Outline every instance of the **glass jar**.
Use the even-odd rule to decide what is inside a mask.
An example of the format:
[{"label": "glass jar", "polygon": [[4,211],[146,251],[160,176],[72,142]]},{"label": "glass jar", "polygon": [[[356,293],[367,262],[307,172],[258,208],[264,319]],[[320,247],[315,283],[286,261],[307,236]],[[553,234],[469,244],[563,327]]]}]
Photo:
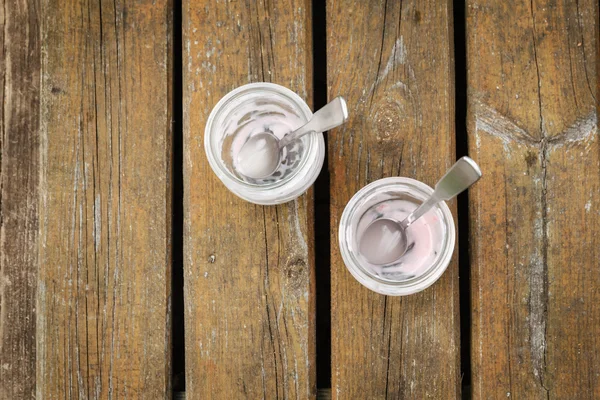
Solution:
[{"label": "glass jar", "polygon": [[[411,264],[402,264],[402,259],[408,256],[408,250],[396,265],[380,266],[371,264],[358,251],[362,233],[371,222],[381,217],[399,220],[393,214],[400,203],[406,208],[403,212],[409,213],[429,197],[434,190],[424,183],[408,178],[394,177],[378,180],[364,187],[353,196],[343,211],[339,228],[339,244],[342,257],[347,269],[361,284],[380,294],[397,296],[411,294],[424,290],[438,280],[451,260],[455,244],[455,227],[452,215],[445,202],[440,202],[407,229],[410,249],[411,234],[420,238],[421,243],[413,238],[412,241],[415,247],[420,246],[420,250],[411,255]],[[416,236],[417,231],[410,232],[417,228],[420,236]],[[421,226],[414,227],[420,220]]]},{"label": "glass jar", "polygon": [[282,86],[270,83],[254,83],[239,87],[225,95],[213,109],[206,124],[204,141],[205,151],[212,170],[228,189],[241,198],[255,204],[266,205],[282,204],[300,196],[313,184],[321,170],[324,161],[325,147],[322,133],[309,133],[282,150],[281,162],[277,170],[272,176],[262,179],[251,179],[243,176],[235,169],[236,153],[251,135],[266,131],[272,132],[280,139],[286,134],[306,123],[313,116],[310,108],[297,94]]}]

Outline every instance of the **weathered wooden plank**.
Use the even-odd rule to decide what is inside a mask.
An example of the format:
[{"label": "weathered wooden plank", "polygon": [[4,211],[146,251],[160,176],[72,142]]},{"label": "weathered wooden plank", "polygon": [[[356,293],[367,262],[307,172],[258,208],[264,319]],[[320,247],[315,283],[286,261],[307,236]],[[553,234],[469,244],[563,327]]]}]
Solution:
[{"label": "weathered wooden plank", "polygon": [[39,143],[39,106],[40,58],[39,1],[2,1],[0,8],[0,72],[2,107],[0,111],[1,130],[0,141],[0,398],[5,399],[33,398],[35,394],[35,363],[36,359],[35,332],[35,301],[37,274]]},{"label": "weathered wooden plank", "polygon": [[170,398],[170,235],[171,193],[171,3],[166,0],[131,2],[104,0],[99,2],[46,0],[42,5],[42,105],[40,203],[40,237],[37,318],[37,398]]},{"label": "weathered wooden plank", "polygon": [[452,46],[452,10],[450,1],[398,2],[397,1],[328,1],[327,12],[327,53],[329,98],[340,94],[347,98],[351,114],[350,123],[329,133],[329,164],[331,175],[332,323],[332,393],[334,398],[460,398],[458,290],[458,274],[456,256],[439,282],[423,292],[402,298],[387,297],[373,293],[356,282],[346,269],[340,256],[337,235],[340,218],[345,205],[354,193],[366,184],[383,177],[404,176],[418,179],[432,185],[455,160],[454,115],[454,64]]},{"label": "weathered wooden plank", "polygon": [[469,0],[467,8],[469,107],[468,124],[470,153],[479,161],[486,176],[470,195],[473,326],[472,330],[473,398],[582,399],[600,398],[598,337],[600,333],[599,287],[600,241],[598,237],[600,218],[600,143],[597,126],[598,89],[597,85],[598,3],[592,0],[515,2]]},{"label": "weathered wooden plank", "polygon": [[235,87],[254,81],[270,81],[288,87],[312,104],[311,2],[304,0],[281,1],[197,2],[186,0],[183,7],[184,83],[184,177],[185,253],[186,395],[193,398],[314,398],[316,394],[314,355],[314,265],[312,221],[313,209],[311,192],[292,202],[279,206],[263,207],[244,202],[228,191],[212,172],[204,154],[203,137],[205,124],[210,111],[220,98]]}]

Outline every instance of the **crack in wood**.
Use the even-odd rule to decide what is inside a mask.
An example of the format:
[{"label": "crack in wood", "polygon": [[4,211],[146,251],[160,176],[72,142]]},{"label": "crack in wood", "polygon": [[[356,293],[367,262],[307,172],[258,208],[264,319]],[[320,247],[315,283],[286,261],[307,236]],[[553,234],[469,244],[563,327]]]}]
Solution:
[{"label": "crack in wood", "polygon": [[539,142],[542,174],[541,211],[541,233],[542,249],[541,260],[532,263],[531,284],[530,323],[531,346],[533,359],[534,373],[539,378],[540,384],[549,397],[549,391],[545,383],[545,375],[547,364],[547,325],[548,303],[548,264],[547,195],[546,191],[547,167],[546,163],[547,157],[547,138],[544,126],[544,120],[542,98],[542,85],[538,58],[536,25],[533,0],[530,0],[530,7],[532,23],[532,32],[533,52],[537,76],[539,119],[539,127],[541,138]]}]

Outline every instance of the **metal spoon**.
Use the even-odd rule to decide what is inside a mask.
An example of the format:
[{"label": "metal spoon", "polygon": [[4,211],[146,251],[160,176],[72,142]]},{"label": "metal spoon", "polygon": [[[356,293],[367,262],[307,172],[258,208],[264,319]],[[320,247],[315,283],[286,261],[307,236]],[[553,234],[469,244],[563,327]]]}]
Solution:
[{"label": "metal spoon", "polygon": [[477,164],[470,158],[465,156],[458,160],[437,183],[431,196],[401,222],[386,218],[380,218],[375,220],[367,227],[359,241],[359,252],[371,263],[377,265],[385,265],[394,263],[403,256],[407,248],[407,240],[406,229],[414,222],[440,201],[451,199],[479,180],[482,174]]},{"label": "metal spoon", "polygon": [[345,100],[341,97],[336,97],[335,99],[314,113],[311,119],[304,125],[280,139],[270,132],[264,132],[258,133],[250,137],[240,150],[237,156],[237,162],[236,167],[240,173],[249,178],[258,179],[264,178],[273,174],[277,169],[280,163],[282,149],[296,140],[305,135],[312,132],[323,132],[343,124],[348,118],[348,113]]}]

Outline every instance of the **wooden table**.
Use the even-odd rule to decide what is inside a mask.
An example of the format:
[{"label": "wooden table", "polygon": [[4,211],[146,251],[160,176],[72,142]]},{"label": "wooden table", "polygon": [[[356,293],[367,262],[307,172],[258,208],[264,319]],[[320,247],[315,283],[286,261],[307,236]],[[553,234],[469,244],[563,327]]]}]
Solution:
[{"label": "wooden table", "polygon": [[[518,1],[487,0],[443,1],[327,0],[237,1],[3,0],[0,8],[2,119],[1,150],[0,399],[125,398],[159,399],[184,390],[187,399],[298,398],[332,397],[338,399],[455,399],[471,396],[476,399],[600,399],[600,184],[598,3],[592,0]],[[465,196],[449,203],[459,227],[459,248],[443,277],[428,290],[406,297],[384,297],[361,287],[344,268],[337,244],[337,228],[345,203],[363,186],[384,176],[408,176],[432,185],[459,155],[468,154],[480,164],[485,177]],[[227,191],[208,166],[203,147],[203,131],[209,112],[222,96],[241,84],[266,80],[289,87],[316,108],[337,95],[344,95],[352,113],[349,123],[328,133],[328,161],[315,187],[292,203],[266,207],[246,203]]]}]

